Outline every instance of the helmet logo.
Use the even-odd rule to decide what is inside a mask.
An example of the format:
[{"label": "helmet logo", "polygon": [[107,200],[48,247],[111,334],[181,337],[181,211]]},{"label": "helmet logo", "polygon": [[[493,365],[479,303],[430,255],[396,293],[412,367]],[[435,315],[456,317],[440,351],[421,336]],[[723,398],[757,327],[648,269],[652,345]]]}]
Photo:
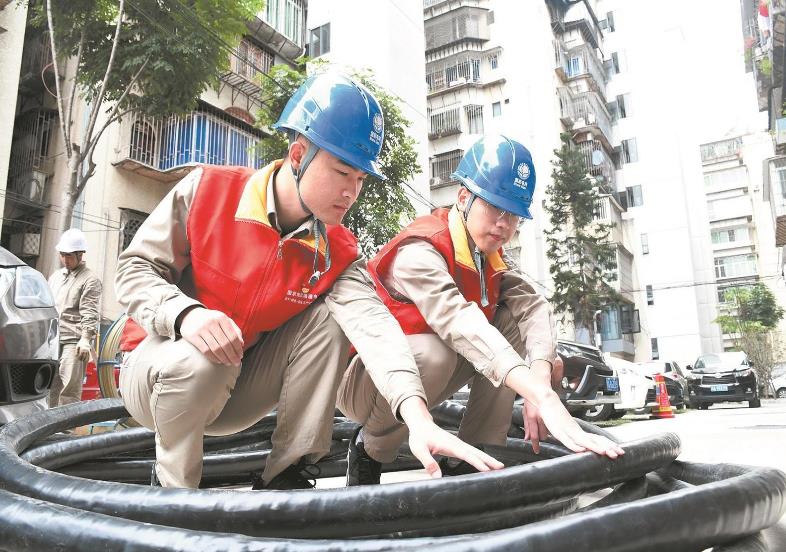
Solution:
[{"label": "helmet logo", "polygon": [[383,138],[383,118],[381,113],[377,112],[374,116],[372,121],[373,125],[373,130],[370,132],[369,139],[371,142],[381,147]]},{"label": "helmet logo", "polygon": [[514,185],[524,190],[528,190],[528,184],[527,180],[531,173],[529,166],[525,163],[520,163],[517,168],[517,174],[518,178],[514,178]]}]

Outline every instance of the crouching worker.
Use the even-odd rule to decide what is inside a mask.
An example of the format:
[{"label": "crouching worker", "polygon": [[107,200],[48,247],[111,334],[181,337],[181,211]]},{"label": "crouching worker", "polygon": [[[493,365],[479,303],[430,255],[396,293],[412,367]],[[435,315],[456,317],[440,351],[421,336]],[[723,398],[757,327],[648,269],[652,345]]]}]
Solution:
[{"label": "crouching worker", "polygon": [[391,407],[409,426],[414,438],[412,445],[425,465],[435,464],[431,452],[458,456],[482,471],[501,467],[500,463],[435,426],[427,412],[424,391],[404,334],[380,300],[359,258],[356,238],[340,222],[359,195],[366,174],[382,178],[376,161],[383,141],[383,118],[378,102],[368,90],[343,76],[325,74],[307,79],[289,101],[275,127],[289,132],[290,142],[287,156],[258,171],[241,167],[200,166],[177,184],[147,219],[120,258],[116,281],[118,299],[147,335],[126,358],[119,385],[125,406],[135,419],[155,432],[156,456],[154,475],[164,487],[197,487],[201,479],[204,435],[230,434],[248,428],[276,407],[279,415],[264,473],[254,481],[253,489],[292,489],[312,487],[303,471],[329,451],[336,392],[347,363],[350,338]]},{"label": "crouching worker", "polygon": [[[471,381],[472,387],[458,436],[467,443],[504,445],[510,425],[515,394],[520,394],[528,404],[525,429],[536,451],[547,430],[573,452],[589,450],[614,458],[623,453],[618,445],[602,437],[585,433],[565,409],[551,386],[552,361],[556,358],[554,325],[549,303],[528,284],[502,254],[502,246],[511,239],[522,218],[531,218],[530,209],[535,183],[535,171],[529,151],[519,143],[503,136],[489,136],[480,140],[463,156],[454,175],[462,184],[453,209],[439,209],[414,221],[380,251],[368,266],[380,296],[407,335],[431,408]],[[377,390],[362,356],[353,359],[339,389],[338,407],[363,427],[351,442],[348,458],[347,485],[379,483],[381,463],[392,462],[408,430],[397,422],[385,399]]]}]

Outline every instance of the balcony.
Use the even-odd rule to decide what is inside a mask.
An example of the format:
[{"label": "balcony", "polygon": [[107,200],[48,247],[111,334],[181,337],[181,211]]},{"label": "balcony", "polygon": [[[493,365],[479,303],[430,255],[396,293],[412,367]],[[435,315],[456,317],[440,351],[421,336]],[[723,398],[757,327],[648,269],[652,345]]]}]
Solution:
[{"label": "balcony", "polygon": [[39,108],[24,113],[17,117],[14,126],[9,163],[7,195],[9,200],[21,204],[37,207],[42,206],[47,180],[53,173],[53,164],[54,156],[49,151],[52,137],[57,131],[57,111]]},{"label": "balcony", "polygon": [[220,75],[220,79],[237,91],[245,95],[250,105],[245,106],[249,112],[253,106],[261,109],[263,106],[261,94],[261,76],[269,72],[274,63],[274,54],[248,40],[243,39],[230,57],[230,70]]},{"label": "balcony", "polygon": [[594,48],[599,48],[601,32],[597,25],[597,20],[594,14],[588,8],[586,3],[578,2],[571,5],[568,9],[564,17],[564,32],[574,30],[578,30],[581,34],[583,39]]},{"label": "balcony", "polygon": [[714,142],[701,145],[701,157],[703,165],[741,159],[742,140],[741,136],[731,139]]},{"label": "balcony", "polygon": [[441,188],[455,184],[459,182],[451,176],[457,167],[464,153],[462,150],[451,150],[453,151],[444,152],[433,157],[431,161],[431,172],[430,185],[431,189]]},{"label": "balcony", "polygon": [[596,213],[594,219],[595,221],[606,224],[613,224],[614,226],[611,230],[609,237],[611,241],[620,245],[627,250],[626,244],[624,242],[624,235],[622,227],[623,222],[622,217],[622,208],[613,195],[603,195],[596,204]]},{"label": "balcony", "polygon": [[[591,88],[600,94],[605,95],[605,88],[607,81],[606,72],[595,50],[586,44],[583,44],[564,51],[564,55],[560,52],[557,53],[559,63],[565,62],[565,66],[561,68],[561,72],[564,73],[564,80],[570,80],[584,78],[589,80]],[[565,48],[564,44],[558,42],[558,48]]]},{"label": "balcony", "polygon": [[306,0],[268,0],[265,4],[264,11],[260,13],[254,21],[248,23],[247,27],[255,40],[269,48],[289,61],[293,61],[303,55],[306,42]]},{"label": "balcony", "polygon": [[708,216],[711,223],[718,221],[729,219],[743,219],[753,217],[753,210],[751,198],[747,195],[743,195],[724,199],[712,200],[707,202]]},{"label": "balcony", "polygon": [[[55,90],[54,71],[52,60],[49,32],[39,32],[37,33],[27,33],[31,36],[24,42],[22,61],[20,71],[19,91],[22,95],[36,95],[45,92],[44,85],[51,90]],[[64,77],[65,63],[60,63],[58,67],[60,80]]]},{"label": "balcony", "polygon": [[605,193],[612,193],[616,188],[616,174],[613,161],[599,140],[589,140],[576,144],[577,149],[584,155],[586,165],[589,171],[589,174],[598,180],[600,189]]},{"label": "balcony", "polygon": [[464,6],[457,9],[446,12],[426,21],[424,27],[426,39],[426,53],[462,42],[473,42],[477,44],[481,44],[489,40],[489,34],[487,18],[488,9],[474,6]]},{"label": "balcony", "polygon": [[461,133],[461,112],[460,107],[456,107],[442,111],[438,113],[433,113],[429,112],[429,118],[430,124],[428,137],[432,140]]},{"label": "balcony", "polygon": [[449,89],[454,89],[465,86],[487,86],[491,84],[504,83],[505,80],[499,69],[499,62],[500,48],[485,52],[464,52],[436,61],[428,63],[426,79],[429,94],[434,94]]},{"label": "balcony", "polygon": [[180,179],[197,164],[232,165],[260,168],[265,164],[258,150],[259,141],[264,135],[261,131],[215,109],[195,111],[184,116],[171,116],[160,120],[142,116],[125,118],[121,124],[120,141],[117,160],[113,164],[127,170],[163,182],[172,182]]},{"label": "balcony", "polygon": [[567,127],[575,132],[586,130],[591,132],[599,140],[603,143],[607,150],[611,150],[612,128],[611,117],[599,95],[594,92],[585,92],[575,93],[567,87],[560,87],[558,91],[560,103],[562,121]]}]

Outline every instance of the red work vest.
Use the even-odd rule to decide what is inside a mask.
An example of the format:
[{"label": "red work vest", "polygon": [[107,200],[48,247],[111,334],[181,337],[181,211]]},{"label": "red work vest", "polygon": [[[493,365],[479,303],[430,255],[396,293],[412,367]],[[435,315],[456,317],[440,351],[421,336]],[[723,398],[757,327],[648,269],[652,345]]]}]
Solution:
[{"label": "red work vest", "polygon": [[387,278],[393,261],[403,241],[415,238],[427,241],[442,255],[459,290],[467,301],[475,302],[481,309],[489,321],[493,320],[499,299],[502,276],[508,269],[501,257],[501,250],[486,257],[485,276],[489,306],[481,307],[481,295],[480,278],[474,263],[467,239],[466,230],[457,212],[454,216],[449,218],[450,211],[446,209],[437,209],[430,215],[419,217],[388,243],[368,264],[368,270],[375,283],[378,295],[399,323],[406,335],[415,334],[434,333],[414,303],[401,301],[391,296],[382,284]]},{"label": "red work vest", "polygon": [[[302,311],[331,288],[337,278],[358,257],[357,240],[348,229],[340,225],[327,225],[327,236],[330,242],[331,266],[312,287],[308,282],[312,275],[315,251],[314,237],[283,239],[267,218],[267,187],[271,174],[281,166],[282,161],[277,161],[258,171],[244,167],[202,166],[203,173],[188,215],[187,230],[196,297],[206,308],[225,312],[239,327],[247,344],[259,333],[275,329]],[[325,271],[325,239],[320,241],[318,270]]]}]

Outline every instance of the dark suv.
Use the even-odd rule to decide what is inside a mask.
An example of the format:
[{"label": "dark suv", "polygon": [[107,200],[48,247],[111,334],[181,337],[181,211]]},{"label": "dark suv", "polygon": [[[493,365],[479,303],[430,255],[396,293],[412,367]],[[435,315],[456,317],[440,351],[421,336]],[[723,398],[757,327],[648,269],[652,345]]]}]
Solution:
[{"label": "dark suv", "polygon": [[620,394],[619,379],[615,376],[612,368],[607,365],[598,349],[590,345],[566,340],[557,340],[557,351],[564,364],[564,376],[562,382],[562,390],[557,392],[570,412],[575,415],[582,415],[590,408],[603,408],[613,414],[614,404],[620,402]]},{"label": "dark suv", "polygon": [[54,375],[58,367],[58,315],[45,277],[0,246],[0,423],[5,423],[19,416],[44,407],[41,400],[47,396]]},{"label": "dark suv", "polygon": [[749,407],[756,408],[761,405],[758,395],[758,385],[757,378],[747,357],[744,352],[727,352],[723,353],[702,355],[696,361],[693,367],[687,366],[691,371],[689,378],[689,397],[692,406],[701,409],[707,409],[711,404],[719,402],[748,402]]}]

